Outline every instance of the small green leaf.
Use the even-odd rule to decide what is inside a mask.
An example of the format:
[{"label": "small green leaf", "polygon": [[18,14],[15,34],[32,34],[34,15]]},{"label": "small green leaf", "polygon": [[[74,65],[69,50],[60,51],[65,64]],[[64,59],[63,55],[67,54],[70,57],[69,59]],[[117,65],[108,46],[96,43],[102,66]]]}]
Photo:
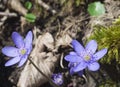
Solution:
[{"label": "small green leaf", "polygon": [[32,3],[28,1],[25,3],[25,7],[29,10],[31,9],[32,5]]},{"label": "small green leaf", "polygon": [[29,22],[30,22],[34,23],[35,21],[36,20],[25,19]]},{"label": "small green leaf", "polygon": [[104,5],[100,2],[96,2],[92,3],[88,5],[88,9],[87,9],[90,15],[93,16],[99,16],[105,13],[105,9]]},{"label": "small green leaf", "polygon": [[25,17],[27,21],[31,22],[35,22],[36,16],[34,14],[30,13],[28,13]]}]

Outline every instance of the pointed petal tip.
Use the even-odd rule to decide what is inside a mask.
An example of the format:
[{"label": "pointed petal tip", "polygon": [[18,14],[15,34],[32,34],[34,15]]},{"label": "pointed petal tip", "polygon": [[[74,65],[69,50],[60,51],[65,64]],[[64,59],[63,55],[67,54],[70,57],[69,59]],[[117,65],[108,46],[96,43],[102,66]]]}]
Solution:
[{"label": "pointed petal tip", "polygon": [[94,54],[97,49],[97,42],[94,40],[90,40],[86,45],[85,49],[92,52]]},{"label": "pointed petal tip", "polygon": [[25,47],[29,49],[31,47],[33,39],[33,35],[32,31],[29,31],[26,36],[24,40],[25,44]]},{"label": "pointed petal tip", "polygon": [[6,67],[13,66],[11,65],[7,63],[6,62],[4,66]]},{"label": "pointed petal tip", "polygon": [[70,59],[68,56],[68,55],[63,58],[67,61],[71,60]]},{"label": "pointed petal tip", "polygon": [[24,46],[24,42],[22,37],[19,33],[15,32],[13,32],[12,35],[12,39],[15,45],[19,48],[23,47]]},{"label": "pointed petal tip", "polygon": [[97,44],[96,40],[89,40],[92,42],[96,42]]},{"label": "pointed petal tip", "polygon": [[28,35],[30,37],[34,36],[33,35],[32,31],[29,31],[26,36]]},{"label": "pointed petal tip", "polygon": [[12,35],[16,34],[20,34],[19,33],[15,31],[11,33],[13,34]]},{"label": "pointed petal tip", "polygon": [[18,32],[14,32],[13,31],[12,36],[13,41],[15,37],[21,37],[21,36]]},{"label": "pointed petal tip", "polygon": [[77,54],[80,54],[84,49],[84,47],[76,40],[72,40],[71,44],[72,44],[73,47]]},{"label": "pointed petal tip", "polygon": [[106,49],[108,48],[105,48],[97,52],[93,55],[95,61],[99,60],[100,59],[106,55],[108,50]]},{"label": "pointed petal tip", "polygon": [[29,31],[27,32],[32,34],[32,31]]},{"label": "pointed petal tip", "polygon": [[107,52],[109,50],[106,48],[104,48],[105,52]]},{"label": "pointed petal tip", "polygon": [[101,52],[102,50],[104,55],[103,56],[108,52],[108,49],[106,48],[102,49]]},{"label": "pointed petal tip", "polygon": [[26,39],[30,39],[32,43],[33,34],[32,31],[29,31],[26,36]]}]

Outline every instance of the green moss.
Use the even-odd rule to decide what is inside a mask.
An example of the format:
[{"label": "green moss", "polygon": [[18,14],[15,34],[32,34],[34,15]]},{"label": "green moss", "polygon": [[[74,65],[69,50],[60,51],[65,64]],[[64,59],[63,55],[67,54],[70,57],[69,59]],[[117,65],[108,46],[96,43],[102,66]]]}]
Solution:
[{"label": "green moss", "polygon": [[97,87],[118,87],[117,83],[116,83],[109,79],[109,80],[104,81],[106,82],[101,82],[101,84]]},{"label": "green moss", "polygon": [[99,61],[102,63],[108,63],[108,64],[112,63],[113,60],[120,64],[120,25],[114,25],[109,27],[99,26],[95,26],[95,28],[94,33],[90,36],[89,40],[93,39],[97,41],[98,45],[98,48],[99,50],[104,48],[108,48],[108,52],[106,56]]},{"label": "green moss", "polygon": [[115,20],[113,23],[116,24],[120,24],[120,16],[116,19]]}]

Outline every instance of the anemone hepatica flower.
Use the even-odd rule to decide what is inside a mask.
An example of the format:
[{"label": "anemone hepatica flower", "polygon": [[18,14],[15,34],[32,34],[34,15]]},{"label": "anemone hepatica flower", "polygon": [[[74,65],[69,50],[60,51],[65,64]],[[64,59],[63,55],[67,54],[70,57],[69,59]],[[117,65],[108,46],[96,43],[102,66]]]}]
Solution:
[{"label": "anemone hepatica flower", "polygon": [[65,60],[71,62],[69,63],[74,63],[74,68],[73,66],[72,71],[77,72],[81,71],[86,68],[88,67],[89,70],[93,71],[97,71],[100,67],[99,63],[97,61],[103,57],[107,52],[107,49],[105,48],[97,52],[96,53],[97,48],[97,44],[95,40],[92,40],[86,44],[88,45],[85,46],[85,49],[77,40],[73,40],[71,43],[75,51],[71,52],[70,53],[69,55],[65,56]]},{"label": "anemone hepatica flower", "polygon": [[3,48],[2,49],[2,53],[11,58],[8,62],[7,60],[7,64],[6,62],[5,66],[9,66],[13,65],[17,63],[19,63],[18,66],[19,67],[23,65],[27,60],[28,56],[30,53],[32,49],[32,38],[33,36],[31,31],[29,31],[26,36],[24,40],[22,37],[21,35],[20,37],[20,34],[16,32],[13,32],[12,35],[12,39],[14,43],[16,46],[17,47],[10,46],[6,46]]},{"label": "anemone hepatica flower", "polygon": [[62,85],[63,83],[63,75],[60,73],[56,74],[53,74],[52,77],[53,82],[58,85]]}]

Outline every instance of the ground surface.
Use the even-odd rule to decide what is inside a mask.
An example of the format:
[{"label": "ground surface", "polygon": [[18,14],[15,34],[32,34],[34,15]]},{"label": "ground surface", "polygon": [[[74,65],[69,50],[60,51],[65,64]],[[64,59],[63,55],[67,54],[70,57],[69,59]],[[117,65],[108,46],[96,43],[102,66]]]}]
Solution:
[{"label": "ground surface", "polygon": [[[93,26],[97,24],[99,24],[105,26],[110,26],[116,17],[117,18],[120,14],[120,1],[118,0],[103,0],[105,1],[100,0],[104,3],[106,10],[106,14],[98,18],[94,18],[88,15],[87,8],[88,4],[94,1],[101,1],[99,0],[83,0],[80,5],[76,5],[74,0],[63,0],[63,2],[59,0],[43,0],[42,4],[38,2],[42,0],[38,0],[36,3],[34,0],[30,0],[33,4],[32,8],[28,12],[35,14],[37,18],[34,23],[31,23],[25,20],[24,16],[27,14],[27,10],[25,9],[24,5],[26,1],[22,0],[4,0],[0,0],[0,45],[0,49],[7,45],[14,45],[12,41],[11,36],[12,32],[15,31],[19,32],[21,35],[25,36],[28,31],[30,30],[34,32],[34,36],[33,51],[31,55],[31,56],[36,55],[37,55],[38,50],[40,55],[40,56],[36,57],[33,57],[33,61],[37,63],[38,66],[41,66],[41,70],[47,75],[49,76],[52,72],[56,73],[60,72],[64,75],[64,79],[65,83],[64,83],[63,87],[113,87],[120,87],[120,72],[117,71],[120,69],[120,65],[116,66],[115,63],[114,63],[110,65],[101,64],[101,69],[96,72],[92,72],[88,71],[84,74],[88,80],[87,82],[84,77],[79,77],[78,75],[70,76],[68,73],[67,64],[68,64],[64,59],[63,61],[62,59],[64,68],[60,66],[60,62],[61,58],[67,54],[68,54],[71,49],[72,51],[72,49],[69,45],[71,39],[76,39],[82,43],[84,43],[85,42],[87,37],[89,37],[93,30]],[[20,68],[16,68],[16,66],[6,67],[4,65],[8,58],[0,52],[0,87],[15,87],[20,84],[17,83],[23,83],[18,81],[20,81],[20,76],[22,79],[21,73],[22,73],[26,72],[24,70],[30,67],[28,63],[23,66]],[[50,87],[49,83],[42,83],[42,78],[44,81],[44,77],[40,76],[39,78],[38,73],[37,72],[34,76],[36,83],[34,86],[35,82],[30,82],[29,81],[26,87]],[[44,54],[43,57],[48,58],[49,58],[46,62],[46,60],[39,59],[41,60],[34,60],[36,58],[40,58],[42,52]],[[35,50],[35,46],[38,44],[44,44],[42,45],[38,45],[39,49],[36,47],[37,50]],[[43,68],[49,68],[50,73],[46,70]],[[52,40],[52,45],[49,45],[49,38],[51,42]],[[49,8],[44,7],[43,3],[49,7]],[[38,63],[35,61],[45,61],[40,63]],[[52,64],[47,61],[53,62],[56,62]],[[39,43],[35,42],[36,40],[40,41]],[[40,35],[42,38],[37,39]],[[30,78],[25,77],[26,80]],[[21,5],[17,4],[21,2]],[[46,33],[50,33],[47,36]],[[52,60],[51,58],[57,58]],[[51,70],[53,66],[54,70]],[[30,74],[30,73],[27,73],[27,75]],[[29,83],[30,83],[30,86],[28,86]],[[5,14],[1,14],[2,12]],[[34,69],[33,71],[32,73],[34,73]],[[108,84],[108,86],[106,85],[104,84]],[[38,77],[36,80],[37,75]],[[42,46],[45,45],[45,47]]]}]

